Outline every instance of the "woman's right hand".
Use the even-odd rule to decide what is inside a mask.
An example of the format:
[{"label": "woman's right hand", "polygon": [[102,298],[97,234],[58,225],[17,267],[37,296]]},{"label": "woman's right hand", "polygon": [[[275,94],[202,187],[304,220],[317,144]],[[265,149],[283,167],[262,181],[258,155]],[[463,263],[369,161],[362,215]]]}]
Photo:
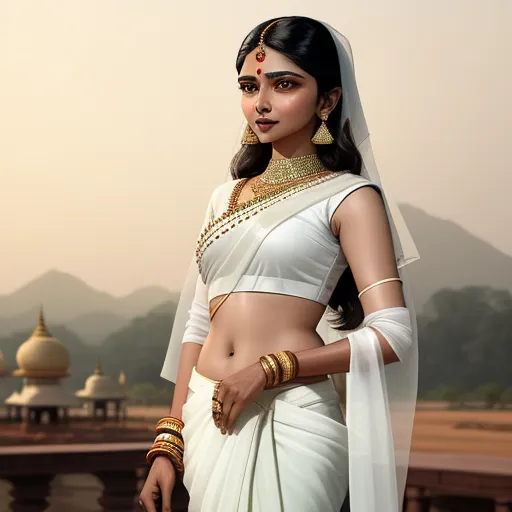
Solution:
[{"label": "woman's right hand", "polygon": [[152,464],[144,485],[139,496],[139,504],[142,503],[141,509],[150,512],[157,512],[155,503],[160,499],[162,503],[162,512],[171,512],[171,497],[176,481],[176,471],[170,460],[166,456],[160,455],[155,458]]}]

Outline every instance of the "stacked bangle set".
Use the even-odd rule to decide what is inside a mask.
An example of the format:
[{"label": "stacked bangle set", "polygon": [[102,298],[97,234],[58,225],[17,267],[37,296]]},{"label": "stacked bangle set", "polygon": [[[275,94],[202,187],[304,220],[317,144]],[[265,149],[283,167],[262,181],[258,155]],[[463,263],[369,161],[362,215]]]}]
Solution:
[{"label": "stacked bangle set", "polygon": [[275,354],[270,354],[260,357],[260,363],[267,377],[265,389],[269,389],[275,387],[296,377],[298,373],[298,366],[299,368],[297,357],[290,351],[286,350]]},{"label": "stacked bangle set", "polygon": [[156,428],[157,435],[152,447],[146,456],[146,461],[151,465],[155,458],[160,455],[166,456],[173,464],[177,472],[182,473],[184,469],[183,464],[184,444],[182,436],[182,430],[185,424],[180,420],[173,417],[164,417],[158,421]]}]

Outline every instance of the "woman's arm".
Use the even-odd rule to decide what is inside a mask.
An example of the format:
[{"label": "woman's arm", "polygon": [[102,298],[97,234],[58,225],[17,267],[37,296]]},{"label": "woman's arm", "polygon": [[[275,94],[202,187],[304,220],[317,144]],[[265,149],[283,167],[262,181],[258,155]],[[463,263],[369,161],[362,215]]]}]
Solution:
[{"label": "woman's arm", "polygon": [[170,416],[182,419],[182,408],[187,399],[188,387],[193,368],[197,363],[204,342],[209,332],[208,296],[207,287],[202,281],[199,275],[196,282],[195,294],[189,312],[189,318],[186,325],[181,348],[177,375]]},{"label": "woman's arm", "polygon": [[181,350],[177,378],[170,412],[170,416],[181,419],[182,417],[182,408],[187,399],[188,390],[188,386],[192,372],[192,368],[196,365],[203,345],[196,343],[189,342],[187,343],[183,343]]},{"label": "woman's arm", "polygon": [[[373,187],[362,187],[351,193],[338,207],[334,213],[332,223],[339,236],[340,244],[351,270],[359,292],[371,284],[390,277],[399,277],[394,254],[391,232],[383,201],[378,192]],[[347,337],[326,346],[296,352],[299,364],[298,377],[348,372],[350,368],[350,343]],[[400,281],[391,281],[371,288],[360,297],[365,317],[377,311],[393,308],[405,308],[405,302]],[[376,333],[382,352],[384,364],[395,362],[400,359],[386,338],[376,328],[369,326]]]}]

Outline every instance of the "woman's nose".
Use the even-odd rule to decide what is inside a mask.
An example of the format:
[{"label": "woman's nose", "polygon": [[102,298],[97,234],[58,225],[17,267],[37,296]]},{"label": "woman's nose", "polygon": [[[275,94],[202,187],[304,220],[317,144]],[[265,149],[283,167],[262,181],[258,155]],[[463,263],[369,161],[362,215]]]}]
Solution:
[{"label": "woman's nose", "polygon": [[272,110],[267,93],[264,90],[262,93],[261,89],[258,95],[258,96],[255,107],[257,112],[261,115],[265,112],[268,113]]}]

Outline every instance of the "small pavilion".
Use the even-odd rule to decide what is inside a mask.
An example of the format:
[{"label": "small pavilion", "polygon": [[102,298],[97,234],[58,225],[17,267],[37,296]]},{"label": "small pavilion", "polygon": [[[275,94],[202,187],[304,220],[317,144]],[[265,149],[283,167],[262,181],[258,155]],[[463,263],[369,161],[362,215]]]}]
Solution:
[{"label": "small pavilion", "polygon": [[105,421],[109,418],[109,409],[113,411],[113,415],[114,419],[119,420],[121,416],[124,416],[126,393],[123,385],[111,377],[103,374],[99,359],[97,365],[92,375],[87,378],[85,384],[84,389],[80,390],[75,393],[76,397],[83,401],[84,405],[92,417],[101,419]]}]

